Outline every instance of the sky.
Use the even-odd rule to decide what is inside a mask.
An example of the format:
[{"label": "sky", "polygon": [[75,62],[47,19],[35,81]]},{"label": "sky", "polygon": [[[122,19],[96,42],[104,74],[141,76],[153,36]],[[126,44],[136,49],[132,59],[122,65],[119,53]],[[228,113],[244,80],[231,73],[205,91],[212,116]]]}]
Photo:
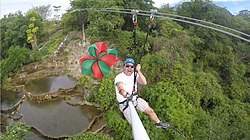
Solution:
[{"label": "sky", "polygon": [[[59,13],[60,14],[67,10],[69,7],[70,0],[1,0],[0,6],[1,10],[1,18],[9,13],[14,13],[19,10],[23,12],[21,13],[26,13],[27,11],[33,7],[41,6],[50,4],[53,6],[61,6],[61,9]],[[227,9],[233,14],[237,14],[240,10],[244,10],[246,9],[250,11],[250,0],[213,0],[216,4]],[[154,7],[159,7],[163,4],[170,4],[171,7],[174,6],[174,5],[184,1],[189,1],[187,0],[153,0],[155,3]]]}]

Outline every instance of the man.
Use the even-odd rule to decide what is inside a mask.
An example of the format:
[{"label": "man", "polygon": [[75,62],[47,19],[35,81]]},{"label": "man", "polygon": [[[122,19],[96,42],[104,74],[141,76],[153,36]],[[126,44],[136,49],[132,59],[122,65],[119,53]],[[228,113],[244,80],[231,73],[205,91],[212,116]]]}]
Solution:
[{"label": "man", "polygon": [[[119,107],[122,112],[129,123],[132,124],[132,118],[131,120],[130,110],[127,104],[126,99],[131,96],[133,89],[135,94],[137,91],[137,82],[142,85],[146,85],[147,83],[145,76],[144,76],[140,70],[141,70],[141,66],[139,63],[136,67],[136,82],[134,86],[134,77],[135,79],[134,72],[134,68],[135,60],[131,58],[127,58],[124,62],[123,68],[123,72],[122,72],[116,76],[115,81],[116,97],[119,103]],[[136,95],[131,98],[132,100],[133,105],[139,110],[148,114],[153,121],[154,121],[156,126],[162,128],[168,128],[170,125],[159,120],[155,112],[154,111],[148,104],[145,100]]]}]

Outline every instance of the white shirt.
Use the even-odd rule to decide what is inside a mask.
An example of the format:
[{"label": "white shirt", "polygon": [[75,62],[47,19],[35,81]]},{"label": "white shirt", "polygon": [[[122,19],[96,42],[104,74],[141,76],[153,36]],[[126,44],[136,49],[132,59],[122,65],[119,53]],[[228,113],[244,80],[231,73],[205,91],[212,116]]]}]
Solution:
[{"label": "white shirt", "polygon": [[[130,75],[132,76],[128,76],[123,72],[121,73],[116,76],[114,84],[115,84],[116,96],[116,97],[118,101],[119,102],[121,102],[127,99],[125,98],[119,93],[118,88],[116,84],[119,82],[122,82],[123,83],[123,87],[126,92],[131,95],[133,90],[134,80],[134,72]],[[135,92],[137,92],[137,81],[135,84]],[[137,74],[136,73],[137,77],[136,79],[140,76]]]}]

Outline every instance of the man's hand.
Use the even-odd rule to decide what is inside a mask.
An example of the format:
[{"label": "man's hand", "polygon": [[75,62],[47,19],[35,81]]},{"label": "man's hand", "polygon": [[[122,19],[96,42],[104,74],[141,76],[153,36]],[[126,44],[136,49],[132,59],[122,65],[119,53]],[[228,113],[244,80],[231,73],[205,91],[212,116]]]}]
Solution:
[{"label": "man's hand", "polygon": [[119,93],[125,98],[127,98],[128,94],[129,93],[124,90],[125,89],[120,89],[122,90],[119,90]]},{"label": "man's hand", "polygon": [[136,69],[139,75],[139,78],[137,80],[140,84],[144,85],[148,84],[147,83],[145,76],[141,73],[140,68],[141,70],[141,65],[139,64],[137,64]]},{"label": "man's hand", "polygon": [[141,65],[139,64],[137,64],[136,69],[138,72],[140,71],[141,67]]}]

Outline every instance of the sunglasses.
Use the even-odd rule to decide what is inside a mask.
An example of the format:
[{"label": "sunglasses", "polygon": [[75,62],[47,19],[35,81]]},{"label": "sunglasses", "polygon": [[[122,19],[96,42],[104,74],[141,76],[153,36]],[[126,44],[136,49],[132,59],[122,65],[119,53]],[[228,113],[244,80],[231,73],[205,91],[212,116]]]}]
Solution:
[{"label": "sunglasses", "polygon": [[125,64],[126,68],[130,68],[128,67],[133,68],[135,67],[132,65],[126,65]]}]

